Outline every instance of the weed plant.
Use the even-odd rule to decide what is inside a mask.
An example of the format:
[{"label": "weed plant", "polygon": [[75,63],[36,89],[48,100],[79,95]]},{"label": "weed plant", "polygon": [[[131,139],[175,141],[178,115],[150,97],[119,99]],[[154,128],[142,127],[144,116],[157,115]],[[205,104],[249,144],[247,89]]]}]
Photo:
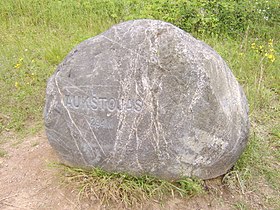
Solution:
[{"label": "weed plant", "polygon": [[152,199],[162,203],[164,198],[177,195],[182,196],[180,197],[193,196],[202,193],[203,189],[202,182],[197,179],[187,178],[183,178],[174,182],[167,181],[146,175],[137,177],[124,173],[110,173],[98,168],[96,168],[89,170],[61,165],[55,165],[62,169],[64,175],[63,180],[67,184],[71,184],[76,183],[79,189],[80,196],[97,199],[101,201],[104,204],[121,203],[127,206],[136,205]]}]

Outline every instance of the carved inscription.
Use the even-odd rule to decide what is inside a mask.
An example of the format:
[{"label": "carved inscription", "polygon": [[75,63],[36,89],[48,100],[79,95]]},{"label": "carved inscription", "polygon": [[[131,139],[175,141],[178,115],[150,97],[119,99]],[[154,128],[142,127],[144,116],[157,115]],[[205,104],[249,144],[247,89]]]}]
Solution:
[{"label": "carved inscription", "polygon": [[94,95],[92,96],[70,95],[65,95],[64,100],[64,104],[68,107],[75,109],[82,109],[96,111],[107,111],[111,112],[118,111],[124,111],[139,112],[143,109],[143,104],[142,100],[138,99],[118,99],[111,97],[99,97]]},{"label": "carved inscription", "polygon": [[96,128],[112,129],[113,127],[113,122],[110,120],[106,118],[104,119],[97,117],[93,118],[91,118],[91,122],[90,123],[91,127]]}]

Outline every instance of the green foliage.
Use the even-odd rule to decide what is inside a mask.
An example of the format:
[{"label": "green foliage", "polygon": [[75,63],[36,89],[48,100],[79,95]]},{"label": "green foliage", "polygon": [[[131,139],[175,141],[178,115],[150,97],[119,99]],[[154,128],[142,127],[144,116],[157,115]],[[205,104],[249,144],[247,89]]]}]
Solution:
[{"label": "green foliage", "polygon": [[8,154],[7,151],[4,150],[0,148],[0,158],[2,158],[6,156]]},{"label": "green foliage", "polygon": [[[276,1],[268,1],[262,0],[258,1],[244,0],[246,1],[226,0],[194,0],[190,1],[180,0],[175,1],[173,0],[156,0],[152,1],[142,1],[142,8],[128,16],[128,19],[145,18],[160,19],[172,23],[186,31],[201,36],[227,36],[236,37],[241,36],[250,27],[252,34],[258,34],[263,33],[264,29],[275,26],[280,22],[280,13],[279,9],[280,4]],[[266,30],[264,31],[269,34],[272,31]],[[254,24],[258,21],[258,25]],[[134,6],[136,3],[134,0]]]},{"label": "green foliage", "polygon": [[247,205],[241,202],[239,202],[234,205],[235,209],[240,210],[246,210],[249,209],[245,206]]},{"label": "green foliage", "polygon": [[161,201],[168,196],[178,195],[182,197],[187,196],[192,196],[203,192],[202,182],[198,179],[184,178],[175,182],[170,182],[153,177],[145,175],[137,177],[124,173],[110,173],[98,168],[96,168],[89,170],[71,167],[63,165],[56,165],[64,171],[63,175],[64,175],[63,181],[71,184],[76,183],[79,190],[80,196],[84,196],[89,197],[93,196],[104,203],[121,203],[126,206],[139,204],[149,199],[156,199]]}]

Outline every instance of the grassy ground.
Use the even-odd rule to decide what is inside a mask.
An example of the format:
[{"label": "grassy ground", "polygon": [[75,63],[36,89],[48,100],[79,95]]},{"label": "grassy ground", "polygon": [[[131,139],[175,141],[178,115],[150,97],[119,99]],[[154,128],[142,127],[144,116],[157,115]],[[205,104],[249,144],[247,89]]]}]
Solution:
[{"label": "grassy ground", "polygon": [[[43,128],[42,113],[44,103],[46,80],[54,71],[56,67],[73,47],[80,42],[106,30],[112,25],[121,21],[137,18],[151,18],[160,19],[171,22],[209,44],[225,59],[244,89],[250,105],[251,133],[248,147],[232,171],[223,180],[233,189],[243,192],[252,190],[262,195],[262,186],[268,186],[273,192],[270,197],[262,198],[271,206],[280,206],[276,196],[280,189],[280,170],[279,164],[280,156],[279,95],[280,73],[279,40],[280,23],[279,4],[278,0],[266,1],[262,0],[256,1],[245,0],[239,4],[232,0],[220,1],[194,0],[187,2],[181,0],[175,1],[122,0],[92,1],[82,0],[78,1],[38,0],[9,0],[0,2],[0,146],[4,138],[4,134],[8,132],[24,135],[36,132]],[[1,156],[5,156],[6,152],[0,149]]]},{"label": "grassy ground", "polygon": [[89,198],[93,196],[105,204],[109,205],[113,203],[122,203],[125,207],[134,206],[150,200],[154,200],[161,201],[172,196],[178,196],[184,198],[188,196],[192,196],[203,193],[203,183],[200,179],[188,178],[185,177],[179,180],[172,182],[145,175],[137,177],[124,173],[110,173],[101,169],[95,168],[91,170],[80,169],[60,164],[54,164],[53,166],[61,168],[62,182],[71,185],[75,184],[80,196]]}]

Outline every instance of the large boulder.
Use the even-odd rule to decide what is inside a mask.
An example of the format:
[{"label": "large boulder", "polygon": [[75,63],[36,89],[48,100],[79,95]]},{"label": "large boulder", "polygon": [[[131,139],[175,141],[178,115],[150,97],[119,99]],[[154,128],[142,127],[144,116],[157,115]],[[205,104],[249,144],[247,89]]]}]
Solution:
[{"label": "large boulder", "polygon": [[244,149],[247,141],[249,130],[248,107],[245,95],[232,73],[224,61],[212,48],[171,24],[156,20],[147,20],[143,19],[125,22],[114,26],[104,33],[84,41],[74,48],[60,65],[48,82],[45,109],[44,113],[46,133],[51,145],[57,152],[63,162],[71,165],[83,167],[100,167],[108,171],[121,171],[137,175],[148,174],[168,179],[177,179],[183,176],[194,176],[204,179],[213,178],[226,173],[235,163]]}]

